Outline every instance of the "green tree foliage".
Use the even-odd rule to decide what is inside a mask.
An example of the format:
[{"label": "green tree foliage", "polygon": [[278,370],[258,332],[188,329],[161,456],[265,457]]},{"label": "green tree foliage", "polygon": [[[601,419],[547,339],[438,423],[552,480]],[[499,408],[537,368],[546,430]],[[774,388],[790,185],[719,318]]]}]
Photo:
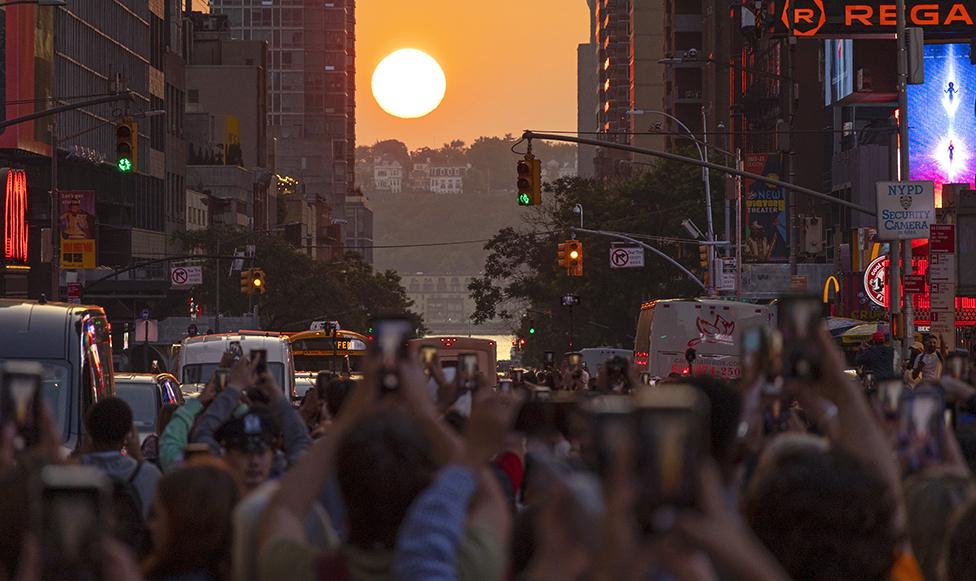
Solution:
[{"label": "green tree foliage", "polygon": [[[680,221],[689,216],[704,229],[705,207],[700,169],[667,161],[631,179],[608,183],[569,177],[545,185],[544,205],[531,210],[522,227],[504,227],[484,246],[488,253],[483,275],[468,286],[477,305],[472,318],[478,324],[496,317],[509,320],[519,336],[527,338],[525,358],[532,363],[540,363],[542,351],[564,352],[569,344],[569,310],[560,305],[560,296],[570,293],[580,296],[581,303],[573,309],[575,348],[607,345],[632,348],[640,303],[650,299],[697,296],[702,290],[675,267],[647,251],[644,269],[610,269],[609,264],[610,238],[579,234],[584,246],[584,277],[571,279],[557,264],[557,244],[570,238],[570,228],[579,224],[579,218],[573,211],[575,204],[583,204],[586,228],[676,239],[688,239]],[[644,240],[668,254],[700,276],[697,245],[664,240]],[[528,321],[535,321],[536,335],[528,337]],[[720,191],[717,175],[712,190]]]},{"label": "green tree foliage", "polygon": [[[415,318],[422,329],[422,318],[410,311],[412,304],[400,282],[400,277],[393,271],[377,273],[355,253],[348,253],[339,259],[328,262],[318,261],[298,251],[279,236],[267,233],[253,232],[234,226],[217,225],[204,230],[187,232],[181,238],[186,248],[197,249],[205,256],[229,256],[249,244],[255,245],[255,258],[253,266],[264,269],[267,279],[267,294],[251,296],[257,305],[264,328],[276,330],[304,330],[312,320],[339,320],[344,328],[365,331],[370,317],[406,313]],[[204,262],[205,286],[194,293],[195,298],[203,303],[205,311],[212,313],[216,310],[216,284],[220,284],[221,312],[226,315],[237,315],[247,311],[249,297],[240,293],[240,273],[229,273],[231,260],[209,261]]]}]

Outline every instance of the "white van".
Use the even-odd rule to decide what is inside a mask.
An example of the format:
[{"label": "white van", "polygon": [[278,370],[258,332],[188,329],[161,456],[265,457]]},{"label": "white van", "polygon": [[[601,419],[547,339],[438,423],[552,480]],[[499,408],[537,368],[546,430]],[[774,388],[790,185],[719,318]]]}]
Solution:
[{"label": "white van", "polygon": [[594,348],[585,348],[579,350],[588,371],[593,378],[598,376],[605,362],[615,357],[620,357],[629,361],[633,360],[633,352],[626,349],[620,349],[608,347],[596,347]]},{"label": "white van", "polygon": [[[740,339],[743,329],[755,326],[776,327],[775,306],[770,306],[703,298],[699,299],[672,299],[647,302],[642,305],[635,335],[634,360],[639,370],[646,371],[653,377],[665,378],[673,373],[684,375],[709,375],[727,379],[735,379],[741,375],[740,356]],[[690,369],[685,356],[689,349],[694,349],[696,357]]]},{"label": "white van", "polygon": [[217,368],[222,357],[235,343],[239,344],[241,353],[246,356],[251,350],[262,349],[267,351],[269,372],[280,386],[287,397],[293,398],[296,393],[294,365],[289,342],[285,336],[275,332],[253,331],[240,331],[235,333],[213,334],[186,338],[182,341],[178,361],[178,377],[183,384],[207,383]]}]

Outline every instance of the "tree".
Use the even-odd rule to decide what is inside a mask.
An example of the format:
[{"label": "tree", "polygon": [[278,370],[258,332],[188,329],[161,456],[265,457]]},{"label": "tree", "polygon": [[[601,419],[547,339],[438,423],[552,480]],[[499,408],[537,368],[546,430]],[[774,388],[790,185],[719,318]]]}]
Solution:
[{"label": "tree", "polygon": [[[570,228],[580,222],[572,208],[578,203],[584,206],[585,225],[589,228],[657,237],[647,241],[678,260],[692,271],[698,270],[697,245],[676,242],[688,236],[679,224],[685,216],[704,223],[704,201],[698,168],[668,161],[631,179],[607,184],[578,178],[565,178],[545,185],[545,205],[533,209],[524,226],[503,228],[484,246],[488,253],[483,275],[468,286],[477,306],[472,318],[478,324],[498,317],[510,321],[513,329],[528,340],[525,353],[529,361],[540,362],[543,350],[566,351],[570,329],[568,309],[560,305],[560,296],[571,293],[579,296],[582,302],[573,309],[575,347],[607,345],[627,348],[633,346],[636,319],[642,302],[650,299],[697,296],[702,289],[677,269],[647,251],[644,269],[610,269],[609,264],[610,239],[582,234],[578,237],[584,244],[584,277],[571,279],[556,265],[557,244],[570,237]],[[534,320],[537,333],[530,338],[527,333],[528,320]]]},{"label": "tree", "polygon": [[[390,271],[378,274],[354,252],[332,262],[321,262],[301,253],[279,236],[267,233],[249,231],[236,226],[217,225],[205,230],[188,232],[180,236],[186,248],[200,250],[201,254],[211,256],[232,256],[234,249],[250,244],[255,246],[255,258],[252,265],[263,269],[267,277],[267,294],[250,297],[258,306],[263,328],[278,330],[298,330],[306,328],[312,320],[339,320],[345,328],[366,331],[368,318],[395,313],[411,315],[422,328],[422,318],[410,311],[412,305],[397,275]],[[222,314],[242,314],[248,309],[248,297],[240,293],[238,272],[228,274],[230,260],[217,261],[208,259],[204,264],[204,280],[209,283],[195,292],[195,298],[204,304],[205,312],[216,312],[216,286],[210,280],[220,285]]]}]

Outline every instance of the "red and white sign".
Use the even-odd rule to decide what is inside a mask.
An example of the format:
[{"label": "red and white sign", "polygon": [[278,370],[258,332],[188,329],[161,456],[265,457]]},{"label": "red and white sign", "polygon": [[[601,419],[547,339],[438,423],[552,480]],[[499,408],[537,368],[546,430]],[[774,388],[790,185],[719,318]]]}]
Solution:
[{"label": "red and white sign", "polygon": [[637,246],[635,247],[611,247],[609,258],[611,268],[639,268],[644,266],[644,248]]},{"label": "red and white sign", "polygon": [[910,294],[924,294],[925,290],[925,276],[918,274],[909,274],[904,276],[904,292]]},{"label": "red and white sign", "polygon": [[26,220],[27,202],[27,184],[25,171],[16,169],[6,169],[6,174],[3,209],[3,259],[12,262],[26,263],[28,252],[28,228]]},{"label": "red and white sign", "polygon": [[71,283],[67,283],[67,290],[66,294],[68,303],[81,304],[81,283],[75,282]]},{"label": "red and white sign", "polygon": [[930,244],[929,248],[930,254],[951,254],[956,252],[955,239],[955,224],[932,224],[930,227]]},{"label": "red and white sign", "polygon": [[888,307],[888,286],[887,282],[889,261],[887,255],[882,255],[873,260],[865,270],[863,282],[865,293],[872,302],[879,306],[884,307]]}]

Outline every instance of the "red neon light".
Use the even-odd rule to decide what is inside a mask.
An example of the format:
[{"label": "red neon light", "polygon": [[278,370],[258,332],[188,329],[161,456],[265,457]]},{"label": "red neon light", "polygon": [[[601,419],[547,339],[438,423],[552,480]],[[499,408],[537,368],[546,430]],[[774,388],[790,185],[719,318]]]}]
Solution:
[{"label": "red neon light", "polygon": [[4,258],[8,260],[27,262],[28,235],[26,219],[27,203],[27,193],[26,174],[24,170],[9,169],[7,173],[4,213],[5,218],[4,227]]}]

